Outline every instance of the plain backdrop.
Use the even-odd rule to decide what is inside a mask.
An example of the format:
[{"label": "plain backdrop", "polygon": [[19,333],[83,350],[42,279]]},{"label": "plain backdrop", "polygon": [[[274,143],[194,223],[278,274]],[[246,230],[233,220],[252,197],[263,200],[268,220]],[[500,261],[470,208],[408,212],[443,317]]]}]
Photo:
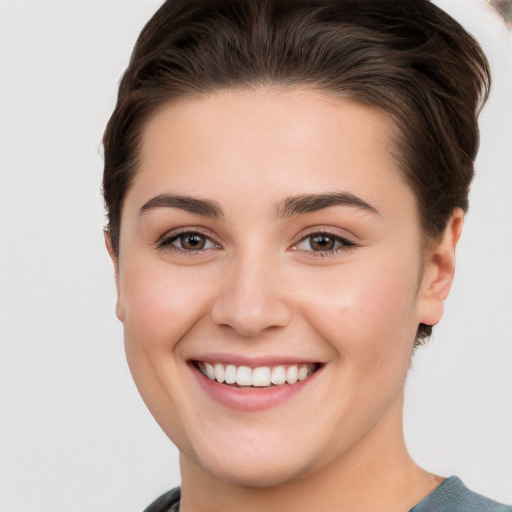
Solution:
[{"label": "plain backdrop", "polygon": [[[0,0],[0,487],[0,512],[139,512],[160,493],[180,483],[176,450],[157,426],[139,398],[124,361],[121,326],[114,316],[115,292],[111,265],[103,246],[102,229],[104,221],[100,184],[102,171],[101,134],[115,102],[117,84],[139,30],[160,4],[160,0]],[[438,4],[459,20],[481,43],[491,62],[494,84],[491,98],[481,117],[482,138],[470,209],[459,251],[457,275],[443,322],[436,329],[433,341],[416,354],[409,378],[405,419],[407,440],[413,456],[429,470],[445,476],[456,474],[473,490],[512,504],[512,34],[483,0],[438,0]]]}]

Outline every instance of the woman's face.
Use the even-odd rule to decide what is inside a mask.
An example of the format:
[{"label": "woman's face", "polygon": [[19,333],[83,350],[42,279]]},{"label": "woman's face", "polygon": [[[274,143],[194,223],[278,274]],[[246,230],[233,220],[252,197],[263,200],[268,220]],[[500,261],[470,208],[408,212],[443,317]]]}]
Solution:
[{"label": "woman's face", "polygon": [[402,394],[417,326],[430,314],[421,290],[424,273],[415,197],[402,179],[391,153],[391,126],[383,113],[313,91],[275,91],[225,92],[171,104],[159,111],[145,128],[139,170],[124,202],[120,239],[117,315],[124,323],[127,358],[136,383],[151,412],[182,453],[183,460],[220,479],[246,485],[272,485],[285,482],[349,456],[375,450],[400,429]]}]

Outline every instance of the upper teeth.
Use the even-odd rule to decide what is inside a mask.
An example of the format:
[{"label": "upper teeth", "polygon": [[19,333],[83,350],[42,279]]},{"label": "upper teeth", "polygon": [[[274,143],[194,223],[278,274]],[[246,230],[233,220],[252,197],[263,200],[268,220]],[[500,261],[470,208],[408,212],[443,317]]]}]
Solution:
[{"label": "upper teeth", "polygon": [[281,365],[270,367],[265,366],[253,368],[246,366],[236,366],[232,364],[227,364],[203,362],[198,362],[198,367],[202,373],[210,379],[220,383],[233,384],[240,386],[267,387],[272,385],[294,384],[307,378],[314,371],[315,366],[311,364],[301,364]]}]

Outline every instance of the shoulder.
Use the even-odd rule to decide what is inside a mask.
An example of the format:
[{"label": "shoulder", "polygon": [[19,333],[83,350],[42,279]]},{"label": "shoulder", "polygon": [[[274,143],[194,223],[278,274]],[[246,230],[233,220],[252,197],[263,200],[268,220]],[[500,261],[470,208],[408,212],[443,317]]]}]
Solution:
[{"label": "shoulder", "polygon": [[[175,512],[171,511],[171,507],[174,505],[179,505],[180,497],[180,488],[178,487],[167,492],[161,496],[146,508],[143,512]],[[176,507],[176,511],[180,510]]]},{"label": "shoulder", "polygon": [[[502,504],[469,490],[458,477],[453,476],[448,478],[437,488],[429,495],[414,507],[410,512],[512,512],[512,505],[508,505]],[[180,488],[176,488],[162,495],[144,510],[144,512],[175,512],[170,508],[174,505],[179,505],[180,497]]]},{"label": "shoulder", "polygon": [[512,512],[512,506],[502,504],[469,490],[458,477],[452,476],[443,481],[443,483],[424,499],[413,508],[410,512]]}]

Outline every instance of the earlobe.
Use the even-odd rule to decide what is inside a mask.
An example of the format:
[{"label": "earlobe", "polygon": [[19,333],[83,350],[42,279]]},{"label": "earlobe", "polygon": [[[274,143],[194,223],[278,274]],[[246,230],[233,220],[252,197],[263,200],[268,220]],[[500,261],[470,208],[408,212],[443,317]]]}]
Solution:
[{"label": "earlobe", "polygon": [[442,318],[444,311],[444,302],[448,296],[452,285],[455,271],[455,255],[456,247],[461,235],[464,218],[464,211],[460,208],[454,208],[440,241],[436,242],[428,251],[425,260],[422,284],[420,291],[420,323],[428,325],[436,325]]},{"label": "earlobe", "polygon": [[122,322],[124,321],[124,313],[120,297],[119,270],[119,258],[118,253],[114,247],[110,233],[108,230],[105,230],[104,235],[105,245],[113,264],[114,268],[114,272],[117,295],[116,308],[116,315],[118,319]]}]

